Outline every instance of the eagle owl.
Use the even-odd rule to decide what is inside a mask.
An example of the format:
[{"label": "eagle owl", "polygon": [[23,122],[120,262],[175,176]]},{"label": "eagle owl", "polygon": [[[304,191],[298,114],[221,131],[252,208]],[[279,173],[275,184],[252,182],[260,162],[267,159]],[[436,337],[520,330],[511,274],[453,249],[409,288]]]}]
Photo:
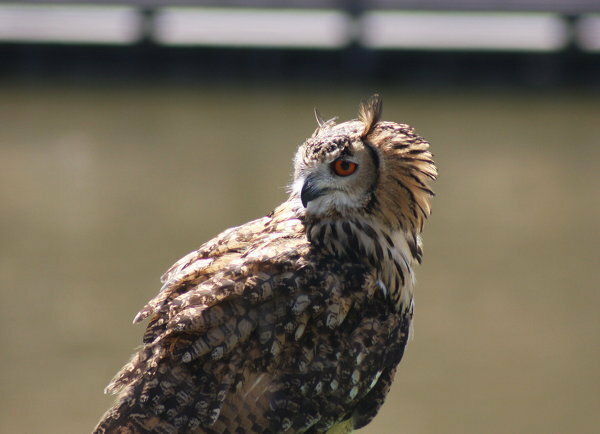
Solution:
[{"label": "eagle owl", "polygon": [[98,424],[95,433],[258,432],[347,432],[365,426],[376,415],[387,394],[407,342],[413,314],[414,265],[422,260],[420,233],[430,211],[429,200],[433,193],[428,184],[438,175],[427,142],[408,125],[380,120],[381,100],[377,94],[361,104],[357,119],[337,124],[334,119],[326,121],[317,113],[318,128],[299,148],[294,159],[294,176],[288,199],[267,216],[227,230],[178,261],[166,272],[160,292],[136,315],[134,323],[149,319],[141,348],[108,385],[107,392],[118,394],[118,400]]}]

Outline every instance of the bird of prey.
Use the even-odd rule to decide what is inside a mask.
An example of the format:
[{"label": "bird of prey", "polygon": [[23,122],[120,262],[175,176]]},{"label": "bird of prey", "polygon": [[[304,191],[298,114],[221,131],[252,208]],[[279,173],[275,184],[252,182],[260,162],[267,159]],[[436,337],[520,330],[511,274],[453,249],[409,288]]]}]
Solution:
[{"label": "bird of prey", "polygon": [[142,346],[105,389],[119,397],[97,425],[95,433],[154,433],[349,432],[367,425],[377,413],[388,392],[409,336],[413,312],[414,266],[422,261],[421,230],[430,212],[429,200],[433,193],[428,184],[438,176],[427,142],[408,125],[380,120],[381,98],[376,94],[361,104],[357,119],[337,124],[317,114],[318,128],[297,150],[289,198],[266,216],[234,228],[230,228],[176,262],[163,277],[161,291],[135,316],[135,324],[149,318]]}]

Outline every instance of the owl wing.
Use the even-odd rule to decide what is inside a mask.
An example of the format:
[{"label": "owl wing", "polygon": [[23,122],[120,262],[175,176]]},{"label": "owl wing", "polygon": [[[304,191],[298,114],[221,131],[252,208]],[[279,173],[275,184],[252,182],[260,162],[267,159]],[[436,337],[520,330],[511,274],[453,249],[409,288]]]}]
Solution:
[{"label": "owl wing", "polygon": [[[263,218],[225,232],[174,264],[164,276],[162,290],[136,315],[136,321],[151,318],[144,337],[144,345],[107,387],[108,392],[119,393],[119,400],[98,425],[96,432],[175,432],[200,430],[205,432],[266,431],[325,429],[342,420],[354,417],[359,422],[379,407],[364,402],[379,402],[388,390],[379,393],[378,378],[388,376],[388,365],[398,363],[403,347],[399,318],[394,315],[372,272],[363,265],[338,261],[314,252],[304,236],[302,223],[295,218]],[[400,344],[389,345],[390,339]]]}]

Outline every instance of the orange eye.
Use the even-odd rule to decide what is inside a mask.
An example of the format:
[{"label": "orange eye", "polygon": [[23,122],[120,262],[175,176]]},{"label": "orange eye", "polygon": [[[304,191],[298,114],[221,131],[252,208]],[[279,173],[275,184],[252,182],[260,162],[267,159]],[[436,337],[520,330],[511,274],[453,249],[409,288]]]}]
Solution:
[{"label": "orange eye", "polygon": [[356,170],[358,166],[357,164],[349,161],[339,159],[330,164],[332,169],[336,175],[344,177],[353,174]]}]

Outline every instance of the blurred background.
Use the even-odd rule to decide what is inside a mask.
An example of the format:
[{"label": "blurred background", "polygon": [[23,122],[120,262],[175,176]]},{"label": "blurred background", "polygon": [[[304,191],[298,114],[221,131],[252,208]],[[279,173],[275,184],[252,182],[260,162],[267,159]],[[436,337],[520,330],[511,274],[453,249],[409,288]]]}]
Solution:
[{"label": "blurred background", "polygon": [[133,0],[127,1],[0,1],[0,371],[0,433],[88,433],[113,400],[101,391],[141,341],[143,327],[130,325],[134,315],[159,288],[159,277],[174,261],[224,229],[264,215],[284,199],[295,149],[314,129],[313,107],[318,106],[325,117],[354,118],[359,101],[377,91],[384,97],[384,119],[409,123],[431,142],[440,173],[432,216],[425,229],[425,259],[417,274],[415,331],[387,402],[366,433],[593,433],[600,427],[599,202],[600,175],[600,4],[597,0],[329,1],[190,1]]}]

